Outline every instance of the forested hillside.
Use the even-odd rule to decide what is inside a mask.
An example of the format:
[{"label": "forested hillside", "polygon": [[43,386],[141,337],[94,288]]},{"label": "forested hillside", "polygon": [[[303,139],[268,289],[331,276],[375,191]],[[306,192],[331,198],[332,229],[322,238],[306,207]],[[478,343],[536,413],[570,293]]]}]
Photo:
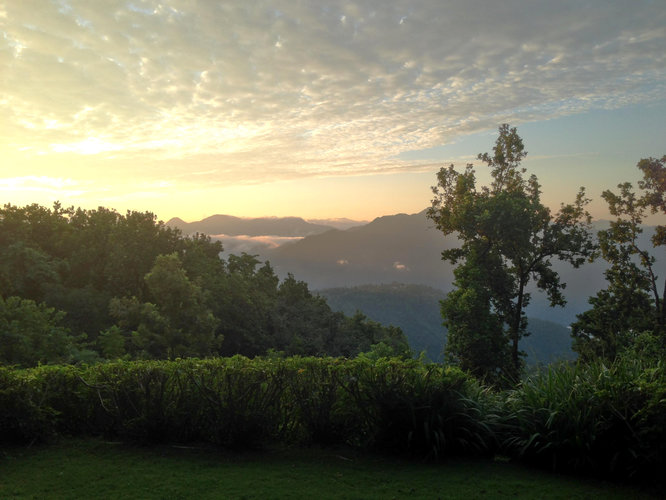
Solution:
[{"label": "forested hillside", "polygon": [[332,309],[341,311],[346,314],[352,314],[359,311],[378,322],[398,326],[403,330],[413,351],[418,354],[424,350],[428,359],[440,362],[443,358],[443,349],[446,338],[446,331],[442,324],[439,301],[446,295],[441,290],[421,285],[413,285],[395,283],[383,285],[369,285],[323,289],[318,292],[325,298]]},{"label": "forested hillside", "polygon": [[[273,249],[257,250],[263,258],[269,260],[280,277],[290,271],[299,279],[306,281],[313,289],[362,286],[368,284],[381,284],[400,283],[424,285],[448,292],[452,289],[453,275],[453,265],[441,259],[441,251],[455,247],[458,243],[454,237],[441,235],[427,219],[424,212],[409,215],[399,214],[379,218],[368,224],[343,231],[333,231],[306,237],[301,240],[283,244]],[[608,266],[601,258],[575,269],[555,259],[552,266],[567,286],[563,293],[568,303],[563,307],[550,308],[547,298],[532,288],[533,296],[527,312],[530,317],[551,321],[566,326],[576,320],[576,316],[589,308],[588,298],[605,286],[604,272]],[[638,244],[645,248],[651,247],[650,239],[655,233],[655,226],[642,226],[643,231],[638,237]],[[598,221],[593,223],[593,232],[609,228],[609,221]]]},{"label": "forested hillside", "polygon": [[183,236],[179,230],[167,227],[151,213],[128,212],[125,216],[104,207],[93,210],[65,208],[57,204],[51,209],[34,204],[23,207],[7,205],[0,211],[0,363],[28,366],[37,364],[105,359],[160,359],[195,356],[201,357],[238,354],[251,356],[265,354],[272,350],[291,355],[319,355],[352,356],[381,345],[382,352],[407,355],[409,351],[404,335],[398,328],[385,327],[359,314],[351,317],[332,311],[323,298],[311,293],[307,284],[289,275],[281,281],[271,266],[250,255],[231,255],[225,260],[221,258],[222,244],[203,235]]},{"label": "forested hillside", "polygon": [[[342,230],[336,230],[323,224],[316,226],[302,225],[305,221],[295,218],[243,219],[225,216],[216,216],[193,223],[171,220],[166,225],[193,233],[197,231],[210,235],[219,235],[223,228],[227,233],[219,238],[225,246],[225,252],[240,253],[244,251],[269,261],[278,276],[285,277],[290,273],[314,289],[322,289],[396,283],[425,285],[439,290],[450,291],[453,278],[453,265],[441,259],[441,252],[457,245],[455,238],[443,236],[426,217],[425,211],[415,214],[398,214],[381,217],[369,223]],[[565,307],[551,308],[544,294],[534,293],[527,312],[530,317],[554,322],[566,326],[575,321],[577,316],[589,308],[588,298],[605,286],[604,273],[608,266],[601,258],[575,269],[556,260],[553,266],[567,286],[564,292],[567,303]],[[639,246],[649,249],[651,237],[655,234],[655,226],[643,226],[638,239]],[[595,233],[609,227],[610,221],[595,221],[592,226]]]},{"label": "forested hillside", "polygon": [[[355,287],[322,289],[318,292],[326,299],[331,308],[349,314],[359,311],[376,321],[400,327],[405,334],[412,350],[416,353],[425,352],[428,359],[442,362],[447,330],[442,324],[440,301],[446,296],[443,291],[428,286],[393,283],[384,285],[368,285]],[[528,364],[544,363],[575,358],[575,354],[571,348],[572,341],[569,329],[559,324],[537,318],[529,317],[528,322],[528,330],[531,334],[525,339],[523,348],[527,355],[526,360]]]}]

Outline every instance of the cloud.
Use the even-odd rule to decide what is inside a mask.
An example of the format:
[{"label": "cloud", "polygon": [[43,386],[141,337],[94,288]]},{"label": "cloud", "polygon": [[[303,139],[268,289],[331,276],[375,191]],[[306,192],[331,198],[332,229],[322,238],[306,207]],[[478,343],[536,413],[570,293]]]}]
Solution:
[{"label": "cloud", "polygon": [[296,242],[304,238],[300,237],[259,236],[239,235],[235,236],[221,234],[210,236],[214,239],[219,240],[223,243],[224,251],[230,254],[239,254],[243,252],[251,254],[261,253],[268,249],[273,249],[286,243]]},{"label": "cloud", "polygon": [[65,178],[58,178],[43,176],[23,176],[17,177],[0,178],[0,192],[13,192],[18,190],[31,192],[62,193],[69,195],[77,195],[85,192],[84,186],[80,183],[74,180]]},{"label": "cloud", "polygon": [[409,267],[403,264],[398,261],[394,262],[392,267],[396,270],[399,271],[404,272],[409,271]]},{"label": "cloud", "polygon": [[[174,173],[196,164],[201,176],[220,183],[248,183],[307,176],[344,175],[421,170],[432,167],[425,162],[401,160],[399,154],[449,143],[459,135],[492,128],[505,121],[514,123],[662,99],[666,89],[666,11],[659,2],[635,1],[492,2],[475,0],[433,1],[301,2],[283,1],[231,2],[127,1],[38,0],[9,3],[0,14],[5,21],[0,29],[0,102],[2,146],[27,154],[67,154],[163,162]],[[122,168],[132,173],[128,160]]]}]

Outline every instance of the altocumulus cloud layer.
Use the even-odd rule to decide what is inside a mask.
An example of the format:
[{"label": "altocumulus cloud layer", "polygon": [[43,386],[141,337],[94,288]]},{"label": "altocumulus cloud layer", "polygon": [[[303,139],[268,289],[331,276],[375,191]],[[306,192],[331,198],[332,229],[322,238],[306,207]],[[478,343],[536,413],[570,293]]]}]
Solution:
[{"label": "altocumulus cloud layer", "polygon": [[0,130],[4,147],[24,155],[95,154],[108,158],[164,160],[176,175],[178,165],[196,164],[206,182],[249,182],[305,176],[420,170],[426,166],[398,160],[399,153],[441,145],[462,134],[492,128],[505,121],[518,122],[660,99],[666,94],[666,10],[662,1],[582,1],[375,0],[360,2],[332,1],[157,1],[23,0],[7,2],[0,10]]}]

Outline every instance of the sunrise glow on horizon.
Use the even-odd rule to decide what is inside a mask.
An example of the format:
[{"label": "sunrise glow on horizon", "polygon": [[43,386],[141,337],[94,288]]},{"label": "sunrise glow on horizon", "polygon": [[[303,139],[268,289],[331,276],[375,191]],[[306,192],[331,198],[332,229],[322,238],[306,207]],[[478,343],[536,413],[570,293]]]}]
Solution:
[{"label": "sunrise glow on horizon", "polygon": [[666,9],[661,1],[504,2],[466,0],[330,2],[252,1],[242,2],[131,0],[35,0],[7,2],[0,12],[0,202],[22,206],[33,202],[48,206],[58,199],[64,206],[151,211],[164,221],[176,216],[190,222],[215,214],[369,220],[382,215],[419,212],[428,206],[437,169],[448,164],[477,163],[481,183],[487,174],[474,158],[479,153],[491,150],[500,123],[516,125],[529,153],[525,165],[543,185],[543,201],[553,208],[572,200],[579,186],[586,186],[595,218],[608,217],[600,193],[624,181],[638,181],[637,160],[666,155]]}]

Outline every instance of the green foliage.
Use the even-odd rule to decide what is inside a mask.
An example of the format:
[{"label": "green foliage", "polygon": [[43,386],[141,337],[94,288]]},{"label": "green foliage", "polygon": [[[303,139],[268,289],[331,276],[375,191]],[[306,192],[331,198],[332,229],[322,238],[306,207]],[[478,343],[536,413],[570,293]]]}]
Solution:
[{"label": "green foliage", "polygon": [[166,321],[166,331],[164,335],[168,340],[168,351],[162,357],[189,356],[206,356],[211,354],[221,342],[221,338],[215,336],[215,331],[218,321],[206,306],[202,289],[189,279],[177,254],[161,255],[156,258],[155,263],[151,270],[145,277],[150,297],[158,307],[159,312]]},{"label": "green foliage", "polygon": [[39,300],[43,298],[46,286],[60,282],[57,270],[58,264],[44,252],[38,248],[29,247],[22,240],[8,245],[0,255],[0,288],[6,296],[12,296],[19,295]]},{"label": "green foliage", "polygon": [[56,435],[72,435],[85,433],[96,425],[93,416],[95,402],[92,394],[80,381],[80,369],[72,366],[43,366],[26,370],[18,370],[0,366],[0,443],[31,443],[49,440]]},{"label": "green foliage", "polygon": [[360,414],[358,420],[360,427],[357,435],[361,445],[393,452],[405,453],[433,458],[459,454],[488,454],[494,449],[494,433],[493,424],[498,415],[490,409],[485,393],[478,391],[474,383],[459,370],[435,365],[422,365],[417,360],[401,361],[395,358],[382,358],[374,362],[360,357],[346,367],[348,371],[343,381],[343,388],[352,405]]},{"label": "green foliage", "polygon": [[37,363],[92,362],[101,357],[108,359],[162,359],[242,354],[249,356],[263,355],[273,348],[291,355],[337,355],[354,356],[383,341],[397,355],[409,355],[406,339],[399,329],[381,326],[364,318],[348,318],[332,311],[323,298],[309,291],[307,284],[290,275],[281,283],[271,266],[250,255],[230,256],[226,262],[219,257],[223,246],[206,235],[183,236],[176,230],[167,227],[150,213],[128,212],[126,216],[102,207],[96,210],[64,209],[57,202],[51,210],[34,204],[23,208],[6,205],[0,211],[0,295],[6,300],[10,295],[41,303],[55,316],[48,320],[62,329],[50,332],[52,338],[63,332],[74,338],[68,355],[52,346],[45,351],[27,352],[47,342],[44,327],[23,328],[29,314],[20,322],[0,330],[6,339],[4,358],[0,354],[0,362],[20,363],[26,366]]},{"label": "green foliage", "polygon": [[488,286],[482,268],[475,267],[475,254],[473,250],[468,256],[467,265],[459,266],[455,271],[457,289],[449,293],[441,303],[441,312],[448,331],[446,349],[446,357],[448,361],[458,365],[475,376],[489,383],[496,383],[511,374],[509,346],[501,317],[492,310],[492,291]]},{"label": "green foliage", "polygon": [[291,378],[283,405],[285,412],[294,411],[293,416],[298,423],[293,430],[293,436],[302,442],[329,445],[346,442],[358,424],[353,412],[345,403],[342,391],[342,385],[345,374],[344,361],[339,358],[293,358],[286,361],[291,373]]},{"label": "green foliage", "polygon": [[0,363],[27,367],[36,365],[40,363],[60,363],[72,361],[73,350],[77,341],[62,324],[64,313],[48,307],[44,304],[36,304],[34,301],[11,296],[6,299],[0,298]]},{"label": "green foliage", "polygon": [[[588,201],[582,187],[573,204],[565,205],[554,216],[540,201],[540,186],[535,175],[525,180],[520,163],[527,153],[516,129],[505,124],[500,129],[492,154],[480,154],[477,158],[490,167],[493,180],[490,186],[477,189],[474,169],[470,164],[461,174],[451,167],[441,169],[437,175],[438,184],[432,188],[435,195],[427,215],[445,235],[456,233],[462,246],[443,251],[441,256],[453,264],[463,261],[454,272],[456,290],[443,301],[442,312],[449,330],[447,350],[449,356],[488,380],[496,379],[498,367],[502,376],[516,379],[521,369],[519,341],[525,334],[527,323],[524,311],[530,301],[530,295],[525,288],[533,280],[538,288],[546,293],[552,306],[564,306],[563,285],[551,265],[551,259],[559,259],[579,268],[594,249],[588,230],[590,217],[584,209]],[[474,353],[476,347],[487,352]],[[486,349],[485,344],[493,345],[493,350]],[[508,347],[494,349],[503,343]]]},{"label": "green foliage", "polygon": [[666,464],[666,372],[663,364],[621,357],[612,364],[560,365],[529,377],[514,390],[501,393],[484,388],[457,368],[395,358],[286,358],[278,356],[253,359],[237,356],[230,358],[159,361],[119,361],[88,366],[46,366],[20,370],[0,367],[0,443],[44,441],[55,435],[98,435],[145,443],[207,443],[234,449],[260,448],[272,443],[345,445],[424,458],[442,458],[450,456],[502,454],[559,471],[590,473],[616,478],[657,479]]},{"label": "green foliage", "polygon": [[351,318],[345,318],[338,332],[338,338],[347,339],[346,343],[348,347],[337,353],[338,355],[353,356],[363,352],[374,352],[378,354],[383,353],[384,357],[396,357],[407,358],[411,357],[412,353],[406,338],[400,328],[391,326],[385,327],[379,323],[369,319],[363,314],[357,311]]},{"label": "green foliage", "polygon": [[114,360],[123,358],[127,355],[126,340],[122,330],[116,325],[115,325],[101,332],[100,333],[97,342],[101,352],[100,353],[105,359]]},{"label": "green foliage", "polygon": [[[359,310],[375,321],[400,327],[403,331],[413,352],[421,354],[425,351],[425,357],[430,361],[443,362],[443,349],[447,340],[447,329],[442,327],[441,307],[440,302],[446,295],[443,291],[424,286],[398,283],[379,285],[367,285],[355,287],[324,289],[319,292],[326,298],[332,309],[341,311],[349,316]],[[522,339],[527,366],[564,359],[575,359],[575,355],[571,349],[571,332],[566,326],[530,316],[528,328],[529,335]],[[390,356],[395,354],[386,353],[382,356]],[[473,369],[466,366],[467,371]]]},{"label": "green foliage", "polygon": [[621,358],[609,365],[599,361],[588,365],[566,365],[554,366],[530,378],[509,394],[507,402],[508,420],[507,436],[504,442],[507,452],[531,463],[541,464],[558,471],[599,474],[613,477],[657,477],[666,464],[666,371],[661,363],[649,365],[637,359]]},{"label": "green foliage", "polygon": [[273,363],[260,360],[255,362],[240,356],[226,359],[222,367],[209,364],[201,365],[193,381],[197,390],[197,400],[202,401],[200,417],[205,433],[202,437],[208,442],[234,448],[243,448],[263,446],[269,440],[276,437],[287,423],[279,418],[279,407],[286,385],[283,363],[277,362]]},{"label": "green foliage", "polygon": [[372,320],[388,325],[393,325],[401,328],[408,340],[411,348],[416,353],[424,352],[429,361],[442,361],[442,352],[446,337],[446,331],[442,328],[439,301],[445,296],[444,292],[427,286],[393,283],[380,285],[368,285],[346,288],[332,288],[319,291],[326,299],[331,308],[342,312],[347,315],[353,315],[356,311],[360,311]]},{"label": "green foliage", "polygon": [[[606,190],[602,194],[616,220],[610,222],[610,227],[598,233],[601,256],[611,265],[605,274],[609,287],[588,300],[592,308],[579,315],[577,321],[572,324],[572,335],[574,339],[574,349],[586,360],[601,358],[611,360],[632,346],[639,335],[645,336],[644,332],[651,331],[661,346],[661,356],[666,350],[666,279],[662,276],[663,285],[659,284],[655,257],[647,249],[639,247],[638,238],[642,232],[641,223],[648,212],[666,214],[665,196],[666,190],[666,155],[659,160],[652,158],[639,160],[638,167],[643,173],[643,180],[639,181],[640,196],[629,182],[618,185],[619,194]],[[658,225],[652,240],[653,248],[666,246],[666,226]]]},{"label": "green foliage", "polygon": [[50,406],[44,405],[39,393],[31,384],[29,378],[23,373],[0,366],[0,443],[28,443],[47,439],[55,434],[55,423],[56,413]]},{"label": "green foliage", "polygon": [[486,453],[494,448],[492,398],[457,369],[444,369],[439,365],[424,365],[417,361],[392,358],[343,360],[339,358],[248,358],[236,356],[207,360],[144,361],[136,362],[120,361],[84,367],[44,367],[21,371],[2,369],[2,395],[4,404],[1,417],[9,430],[24,426],[22,433],[13,432],[4,437],[26,441],[58,433],[73,434],[101,434],[142,442],[205,442],[232,448],[258,447],[272,441],[332,444],[349,444],[432,457],[449,455]]}]

